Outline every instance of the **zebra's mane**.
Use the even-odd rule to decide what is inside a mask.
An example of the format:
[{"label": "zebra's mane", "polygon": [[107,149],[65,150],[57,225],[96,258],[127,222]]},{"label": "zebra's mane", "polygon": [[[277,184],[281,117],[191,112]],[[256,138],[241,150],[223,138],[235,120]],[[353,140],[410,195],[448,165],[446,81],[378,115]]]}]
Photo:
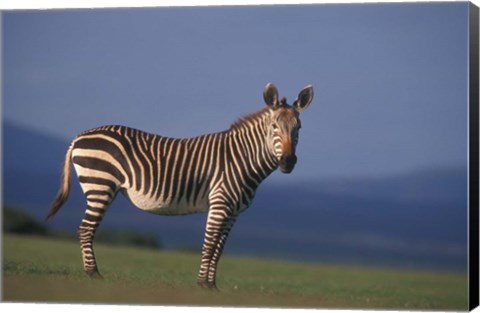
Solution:
[{"label": "zebra's mane", "polygon": [[231,124],[230,129],[231,130],[237,130],[241,128],[247,124],[253,122],[255,122],[261,119],[269,109],[268,107],[265,107],[255,112],[249,114],[236,120],[236,121]]}]

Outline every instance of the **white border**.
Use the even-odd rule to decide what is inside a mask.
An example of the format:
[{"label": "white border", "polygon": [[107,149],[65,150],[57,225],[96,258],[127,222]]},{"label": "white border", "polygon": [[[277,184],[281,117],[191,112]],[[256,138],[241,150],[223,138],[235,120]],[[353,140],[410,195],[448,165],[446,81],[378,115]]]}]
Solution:
[{"label": "white border", "polygon": [[[73,0],[69,1],[63,0],[44,0],[40,1],[24,0],[2,0],[0,3],[0,10],[15,10],[38,9],[56,9],[89,8],[134,8],[143,7],[196,6],[255,5],[272,5],[276,4],[283,5],[290,4],[343,3],[394,3],[417,2],[465,2],[467,1],[449,0],[421,1],[407,0],[390,0],[386,1],[376,0],[137,0]],[[470,1],[478,6],[479,0]]]}]

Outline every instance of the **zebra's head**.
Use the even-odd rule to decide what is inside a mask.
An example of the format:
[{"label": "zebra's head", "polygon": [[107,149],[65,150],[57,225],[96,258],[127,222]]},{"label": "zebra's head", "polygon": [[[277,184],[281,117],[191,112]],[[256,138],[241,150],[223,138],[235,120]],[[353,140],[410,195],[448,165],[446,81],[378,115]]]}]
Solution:
[{"label": "zebra's head", "polygon": [[295,152],[298,141],[299,130],[302,126],[298,115],[307,108],[313,99],[313,89],[311,85],[304,87],[300,92],[297,98],[292,105],[288,105],[285,97],[279,101],[277,88],[272,83],[268,83],[265,87],[263,96],[266,104],[269,108],[270,114],[269,124],[267,125],[270,148],[278,160],[280,169],[284,173],[289,173],[293,170],[297,160]]}]

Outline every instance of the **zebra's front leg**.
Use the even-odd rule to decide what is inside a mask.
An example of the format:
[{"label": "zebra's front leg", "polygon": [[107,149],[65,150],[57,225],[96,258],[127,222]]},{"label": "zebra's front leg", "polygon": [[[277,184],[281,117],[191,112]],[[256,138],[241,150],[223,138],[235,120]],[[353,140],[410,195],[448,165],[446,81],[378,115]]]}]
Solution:
[{"label": "zebra's front leg", "polygon": [[197,281],[200,286],[210,289],[217,289],[216,284],[216,273],[217,265],[223,251],[224,246],[230,231],[237,217],[231,214],[230,213],[230,209],[226,206],[218,208],[210,209],[207,220],[205,235],[202,251],[202,259]]}]

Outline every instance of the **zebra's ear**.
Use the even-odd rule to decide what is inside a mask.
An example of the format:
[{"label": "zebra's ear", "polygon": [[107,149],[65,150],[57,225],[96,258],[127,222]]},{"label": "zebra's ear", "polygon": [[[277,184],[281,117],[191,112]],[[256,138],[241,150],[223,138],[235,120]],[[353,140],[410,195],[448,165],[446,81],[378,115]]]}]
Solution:
[{"label": "zebra's ear", "polygon": [[279,104],[278,99],[278,92],[277,88],[272,84],[274,83],[269,83],[265,86],[264,90],[263,95],[266,105],[273,109],[274,109],[278,108]]},{"label": "zebra's ear", "polygon": [[313,89],[312,85],[307,85],[309,86],[304,87],[299,94],[296,100],[294,101],[293,106],[297,112],[303,112],[310,104],[313,98]]}]

